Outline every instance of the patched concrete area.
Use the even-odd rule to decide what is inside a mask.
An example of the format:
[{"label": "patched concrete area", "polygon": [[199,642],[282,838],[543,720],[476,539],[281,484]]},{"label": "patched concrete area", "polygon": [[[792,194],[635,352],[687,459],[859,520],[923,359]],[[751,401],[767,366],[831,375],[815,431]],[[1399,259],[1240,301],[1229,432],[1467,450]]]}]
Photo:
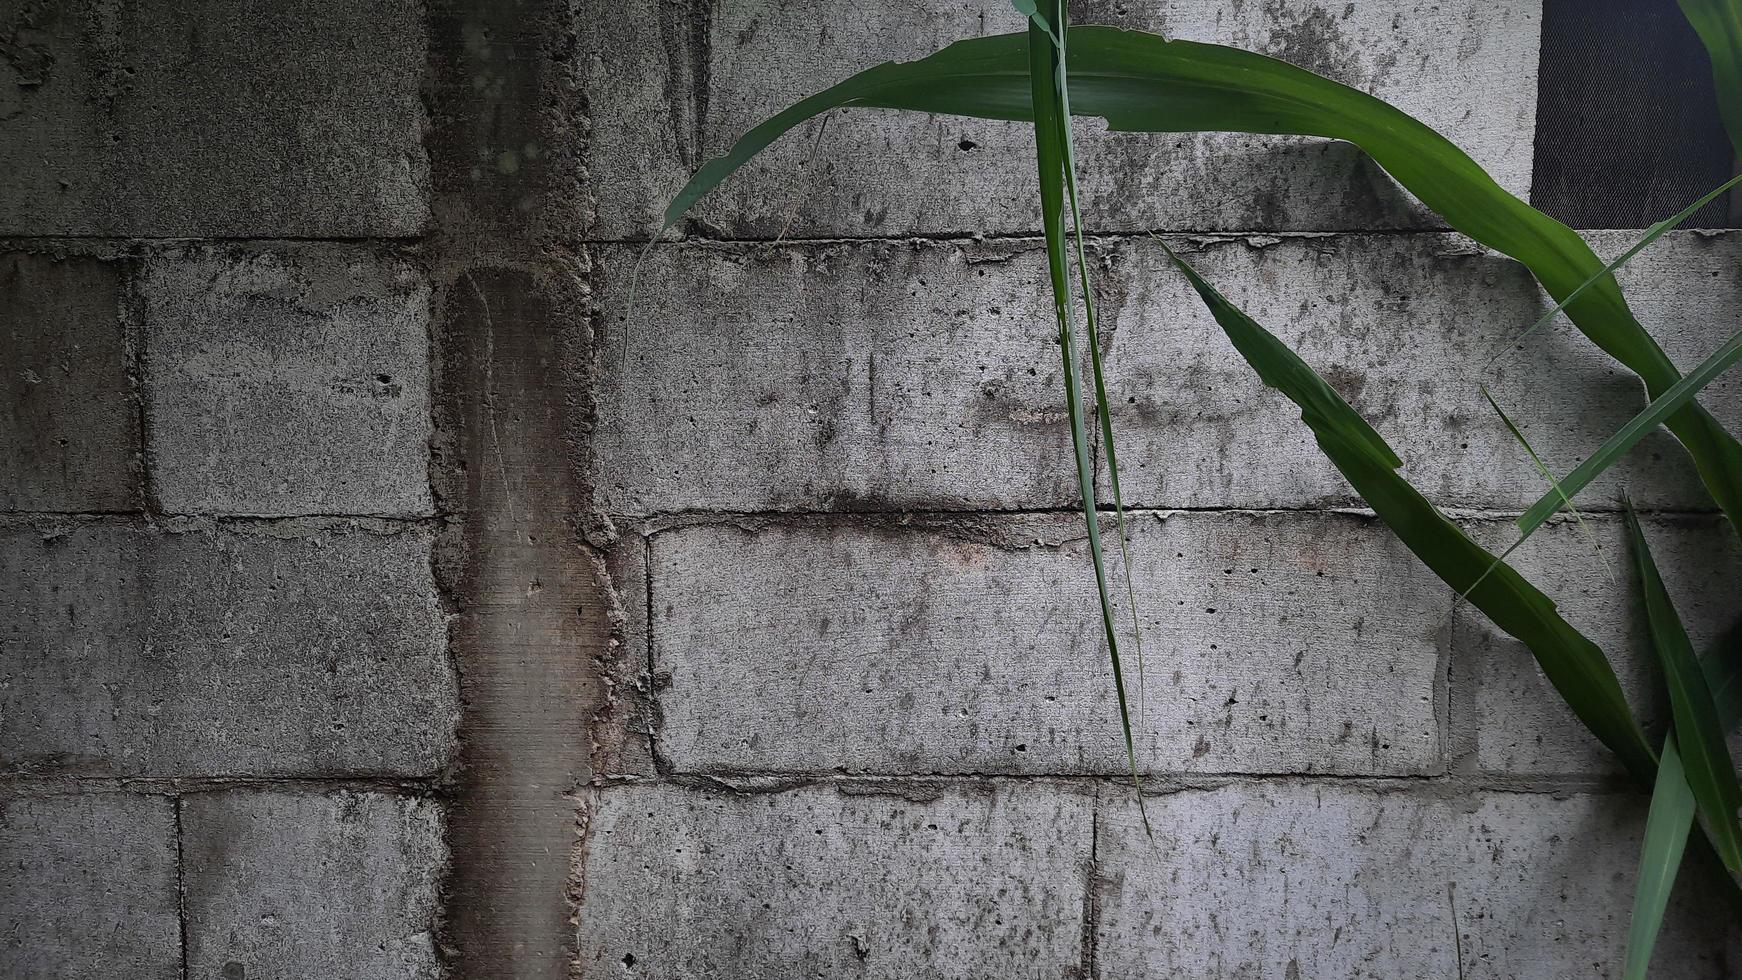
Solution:
[{"label": "patched concrete area", "polygon": [[440,810],[431,802],[376,793],[238,790],[190,795],[182,803],[188,974],[223,978],[369,980],[385,977],[432,980],[443,976],[436,946],[439,880],[448,858]]},{"label": "patched concrete area", "polygon": [[0,78],[0,235],[297,236],[416,235],[427,221],[428,166],[421,141],[424,118],[420,94],[425,31],[419,5],[411,0],[308,0],[243,7],[217,0],[140,5],[101,0],[10,5],[0,28],[10,39]]},{"label": "patched concrete area", "polygon": [[105,776],[250,776],[431,775],[449,760],[459,711],[452,672],[445,655],[446,623],[430,576],[428,532],[366,526],[217,530],[196,525],[155,529],[126,522],[9,522],[0,533],[0,765],[8,773]]},{"label": "patched concrete area", "polygon": [[[1445,796],[1428,787],[1375,789],[1277,780],[1151,796],[1146,803],[1155,838],[1146,837],[1131,795],[1104,791],[1098,821],[1096,975],[1112,979],[1178,975],[1220,980],[1241,977],[1462,977],[1468,980],[1562,976],[1619,977],[1644,808],[1642,801],[1623,796],[1484,793],[1468,797]],[[1741,947],[1742,932],[1726,928],[1714,881],[1691,872],[1679,888],[1657,947],[1654,974],[1711,980],[1727,977]]]},{"label": "patched concrete area", "polygon": [[1045,273],[1045,254],[1028,245],[875,244],[793,248],[715,247],[655,249],[645,263],[634,310],[626,302],[635,250],[612,249],[602,262],[609,286],[601,298],[608,375],[601,392],[600,427],[593,454],[602,506],[610,513],[642,513],[702,508],[727,510],[940,508],[951,509],[1067,506],[1077,498],[1061,374],[1048,297],[1034,285]]},{"label": "patched concrete area", "polygon": [[59,980],[66,977],[122,976],[142,980],[182,980],[181,938],[179,920],[177,829],[174,802],[166,797],[123,793],[88,793],[78,795],[8,796],[0,799],[0,954],[0,971],[10,980]]},{"label": "patched concrete area", "polygon": [[123,314],[123,264],[84,256],[16,252],[0,255],[0,341],[6,360],[0,371],[0,511],[49,511],[80,512],[137,510],[141,505],[139,411],[129,376],[131,347]]},{"label": "patched concrete area", "polygon": [[996,975],[1074,977],[1080,965],[1086,879],[1092,844],[1092,796],[1057,786],[942,785],[886,788],[816,787],[747,792],[689,790],[673,786],[624,786],[593,793],[588,802],[589,839],[575,870],[586,904],[578,924],[578,966],[583,976],[707,977],[736,980],[776,976],[860,976],[930,978]]},{"label": "patched concrete area", "polygon": [[[603,65],[662,79],[660,88],[619,86],[628,102],[657,123],[633,133],[607,129],[595,154],[652,202],[628,202],[600,221],[607,238],[648,233],[651,216],[701,160],[722,154],[739,135],[786,106],[874,64],[922,57],[960,38],[1022,30],[1023,21],[1007,2],[976,0],[849,10],[765,2],[728,4],[695,27],[666,7],[639,3],[628,12],[638,38],[661,39],[667,58],[652,61],[632,46],[599,53]],[[1282,2],[1231,5],[1203,0],[1106,6],[1080,12],[1077,22],[1143,28],[1175,38],[1231,44],[1300,65],[1391,102],[1451,138],[1516,195],[1529,192],[1540,10],[1501,0],[1465,0],[1436,4]],[[730,237],[873,237],[931,233],[1019,232],[1037,229],[1032,133],[1019,124],[878,110],[848,110],[802,125],[739,172],[695,211],[700,224]],[[1109,134],[1094,119],[1079,122],[1079,159],[1090,227],[1105,231],[1401,228],[1437,223],[1351,145],[1269,136]],[[679,167],[674,179],[647,174],[655,166]],[[692,117],[700,132],[685,147],[683,128]]]},{"label": "patched concrete area", "polygon": [[369,249],[326,247],[239,248],[222,246],[164,253],[147,261],[142,278],[145,328],[144,363],[153,488],[163,510],[173,513],[422,515],[431,512],[427,449],[431,433],[428,356],[430,285],[408,261]]},{"label": "patched concrete area", "polygon": [[[1045,520],[986,520],[864,528],[836,521],[801,528],[702,526],[660,533],[653,546],[654,668],[670,678],[658,697],[664,720],[657,744],[678,771],[1120,774],[1128,768],[1081,523],[1063,515]],[[1442,770],[1438,699],[1443,640],[1454,596],[1370,519],[1318,514],[1144,514],[1132,519],[1132,574],[1145,635],[1146,695],[1134,719],[1139,767],[1156,772],[1298,772],[1412,775]],[[1127,683],[1137,699],[1138,665],[1123,610]]]}]

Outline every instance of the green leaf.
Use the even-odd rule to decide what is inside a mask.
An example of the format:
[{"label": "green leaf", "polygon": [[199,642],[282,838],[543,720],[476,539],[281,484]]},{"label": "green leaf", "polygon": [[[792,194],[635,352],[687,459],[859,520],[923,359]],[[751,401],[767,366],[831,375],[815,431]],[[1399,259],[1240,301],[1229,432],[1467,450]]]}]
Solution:
[{"label": "green leaf", "polygon": [[1710,57],[1719,109],[1738,157],[1742,157],[1742,4],[1734,0],[1680,0],[1680,7],[1700,38]]},{"label": "green leaf", "polygon": [[1589,457],[1558,483],[1554,490],[1540,498],[1516,520],[1524,537],[1528,537],[1562,506],[1571,506],[1571,497],[1585,488],[1660,424],[1687,405],[1701,389],[1721,375],[1742,358],[1742,332],[1737,332],[1691,372],[1656,398],[1612,435]]},{"label": "green leaf", "polygon": [[[1738,174],[1704,195],[1673,216],[1651,225],[1644,236],[1632,246],[1574,289],[1509,344],[1510,349],[1518,347],[1561,312],[1572,301],[1625,264],[1668,231],[1678,226],[1695,212],[1742,181],[1742,174]],[[1489,366],[1505,353],[1504,349],[1490,359]]]},{"label": "green leaf", "polygon": [[1265,383],[1295,402],[1322,451],[1407,547],[1454,590],[1468,593],[1470,601],[1507,634],[1523,642],[1576,716],[1644,782],[1653,779],[1656,759],[1627,702],[1604,652],[1564,620],[1551,601],[1516,572],[1476,544],[1397,473],[1400,462],[1387,444],[1336,392],[1287,346],[1223,297],[1170,249],[1169,254],[1188,279],[1234,346]]},{"label": "green leaf", "polygon": [[1742,790],[1729,754],[1714,697],[1688,637],[1666,591],[1636,515],[1629,506],[1626,520],[1631,531],[1652,649],[1659,659],[1668,691],[1679,749],[1690,790],[1707,822],[1709,834],[1724,863],[1733,870],[1742,870],[1742,829],[1737,812],[1742,809]]},{"label": "green leaf", "polygon": [[1645,980],[1653,948],[1666,910],[1692,825],[1696,804],[1687,784],[1675,736],[1671,732],[1663,745],[1640,854],[1624,969],[1624,980]]},{"label": "green leaf", "polygon": [[[1112,130],[1159,132],[1228,131],[1319,136],[1354,142],[1453,228],[1524,263],[1558,302],[1596,276],[1599,280],[1566,305],[1567,314],[1587,337],[1642,378],[1654,400],[1681,379],[1673,363],[1633,316],[1612,276],[1602,274],[1603,264],[1576,233],[1509,194],[1458,148],[1427,126],[1374,97],[1277,60],[1237,49],[1103,27],[1080,27],[1071,32],[1068,60],[1072,112],[1105,118]],[[821,111],[846,106],[889,108],[1033,122],[1037,88],[1029,83],[1029,34],[1010,34],[960,41],[919,61],[877,65],[790,107],[747,133],[723,157],[707,162],[667,208],[664,227],[671,227],[694,202],[781,134]],[[1689,403],[1664,421],[1688,450],[1713,498],[1737,528],[1742,528],[1742,446],[1696,403]],[[1037,42],[1051,40],[1043,30],[1033,30]]]},{"label": "green leaf", "polygon": [[[1130,713],[1100,535],[1089,440],[1084,423],[1079,375],[1075,357],[1074,304],[1063,220],[1068,185],[1072,216],[1077,222],[1077,256],[1085,305],[1091,324],[1090,346],[1096,365],[1097,389],[1099,393],[1099,355],[1094,343],[1092,301],[1082,252],[1080,219],[1076,205],[1067,102],[1062,47],[1068,29],[1062,0],[1043,0],[1042,9],[1032,15],[1030,22],[1034,125],[1041,206],[1051,288],[1058,331],[1067,408],[1079,486],[1106,641],[1110,659],[1123,738],[1145,828],[1149,827],[1142,797]],[[1125,538],[1121,513],[1119,532],[1123,549]]]}]

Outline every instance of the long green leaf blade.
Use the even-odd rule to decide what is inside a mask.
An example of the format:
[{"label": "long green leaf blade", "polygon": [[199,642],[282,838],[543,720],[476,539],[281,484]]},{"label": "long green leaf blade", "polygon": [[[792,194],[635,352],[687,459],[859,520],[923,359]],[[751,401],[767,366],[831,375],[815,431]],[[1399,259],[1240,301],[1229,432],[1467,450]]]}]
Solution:
[{"label": "long green leaf blade", "polygon": [[1711,838],[1725,864],[1733,870],[1742,870],[1742,827],[1737,812],[1742,809],[1742,791],[1726,744],[1715,701],[1686,632],[1664,586],[1636,515],[1629,507],[1627,512],[1652,647],[1662,666],[1687,782],[1706,820]]},{"label": "long green leaf blade", "polygon": [[[1644,980],[1655,943],[1691,829],[1697,805],[1687,782],[1673,730],[1664,743],[1642,844],[1623,980]],[[1700,666],[1714,697],[1722,730],[1731,731],[1742,717],[1742,624],[1736,625],[1701,658]]]},{"label": "long green leaf blade", "polygon": [[1699,391],[1726,371],[1742,358],[1742,331],[1738,331],[1691,372],[1649,404],[1613,434],[1593,453],[1517,519],[1520,530],[1526,538],[1562,506],[1571,506],[1571,497],[1580,492],[1660,424],[1687,405]]},{"label": "long green leaf blade", "polygon": [[1642,843],[1628,935],[1628,942],[1623,974],[1624,980],[1645,980],[1651,956],[1687,843],[1696,808],[1694,797],[1688,788],[1675,736],[1672,732],[1664,742]]},{"label": "long green leaf blade", "polygon": [[1062,0],[1046,0],[1031,17],[1029,48],[1040,200],[1072,444],[1104,630],[1114,682],[1121,729],[1133,782],[1146,829],[1148,825],[1141,792],[1128,697],[1120,657],[1114,614],[1101,543],[1088,432],[1084,424],[1081,392],[1075,355],[1074,306],[1071,296],[1072,285],[1063,223],[1065,206],[1066,124],[1068,117],[1060,90],[1063,78],[1060,32],[1066,29]]},{"label": "long green leaf blade", "polygon": [[1553,603],[1507,564],[1493,568],[1494,557],[1474,542],[1398,474],[1399,459],[1373,428],[1294,352],[1231,303],[1169,250],[1233,345],[1264,382],[1294,401],[1323,452],[1406,546],[1455,591],[1468,592],[1470,601],[1506,633],[1523,642],[1572,711],[1641,781],[1654,778],[1656,759],[1629,707],[1612,668],[1602,650],[1560,617]]},{"label": "long green leaf blade", "polygon": [[1738,157],[1742,157],[1742,4],[1734,0],[1679,0],[1682,11],[1699,36],[1711,60],[1718,106]]},{"label": "long green leaf blade", "polygon": [[[1524,263],[1558,302],[1595,276],[1600,280],[1565,306],[1568,316],[1587,337],[1642,378],[1653,400],[1681,379],[1673,363],[1633,316],[1612,276],[1601,276],[1603,264],[1577,234],[1506,192],[1468,156],[1431,128],[1372,96],[1272,58],[1219,45],[1170,40],[1148,33],[1084,26],[1072,32],[1068,63],[1073,112],[1105,118],[1113,130],[1159,132],[1227,131],[1318,136],[1354,142],[1451,227]],[[707,162],[666,210],[665,227],[672,225],[695,201],[783,132],[820,112],[843,106],[891,108],[1033,122],[1037,89],[1030,81],[1029,34],[1011,34],[960,41],[920,61],[877,65],[783,111],[744,135],[724,157]],[[1742,530],[1742,445],[1695,402],[1672,414],[1664,423],[1687,448],[1716,503]],[[1051,44],[1051,37],[1036,29],[1033,42]]]}]

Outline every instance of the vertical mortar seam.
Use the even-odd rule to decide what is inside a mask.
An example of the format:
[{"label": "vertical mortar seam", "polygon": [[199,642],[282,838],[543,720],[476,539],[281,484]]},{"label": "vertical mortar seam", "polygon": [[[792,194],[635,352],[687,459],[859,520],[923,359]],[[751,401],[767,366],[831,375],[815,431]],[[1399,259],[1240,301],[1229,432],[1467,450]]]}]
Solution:
[{"label": "vertical mortar seam", "polygon": [[178,935],[180,956],[179,960],[181,980],[190,980],[187,905],[185,839],[183,816],[183,796],[171,796],[173,811],[176,841],[176,872]]}]

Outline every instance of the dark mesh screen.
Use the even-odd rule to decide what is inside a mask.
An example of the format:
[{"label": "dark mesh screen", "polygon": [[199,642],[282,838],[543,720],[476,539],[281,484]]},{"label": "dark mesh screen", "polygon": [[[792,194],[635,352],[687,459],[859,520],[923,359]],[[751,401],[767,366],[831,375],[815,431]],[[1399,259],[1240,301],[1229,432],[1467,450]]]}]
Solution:
[{"label": "dark mesh screen", "polygon": [[[1575,228],[1643,228],[1676,212],[1732,175],[1732,150],[1717,113],[1708,57],[1674,0],[1545,0],[1531,204]],[[1725,200],[1720,198],[1688,221],[1688,227],[1733,227]]]}]

